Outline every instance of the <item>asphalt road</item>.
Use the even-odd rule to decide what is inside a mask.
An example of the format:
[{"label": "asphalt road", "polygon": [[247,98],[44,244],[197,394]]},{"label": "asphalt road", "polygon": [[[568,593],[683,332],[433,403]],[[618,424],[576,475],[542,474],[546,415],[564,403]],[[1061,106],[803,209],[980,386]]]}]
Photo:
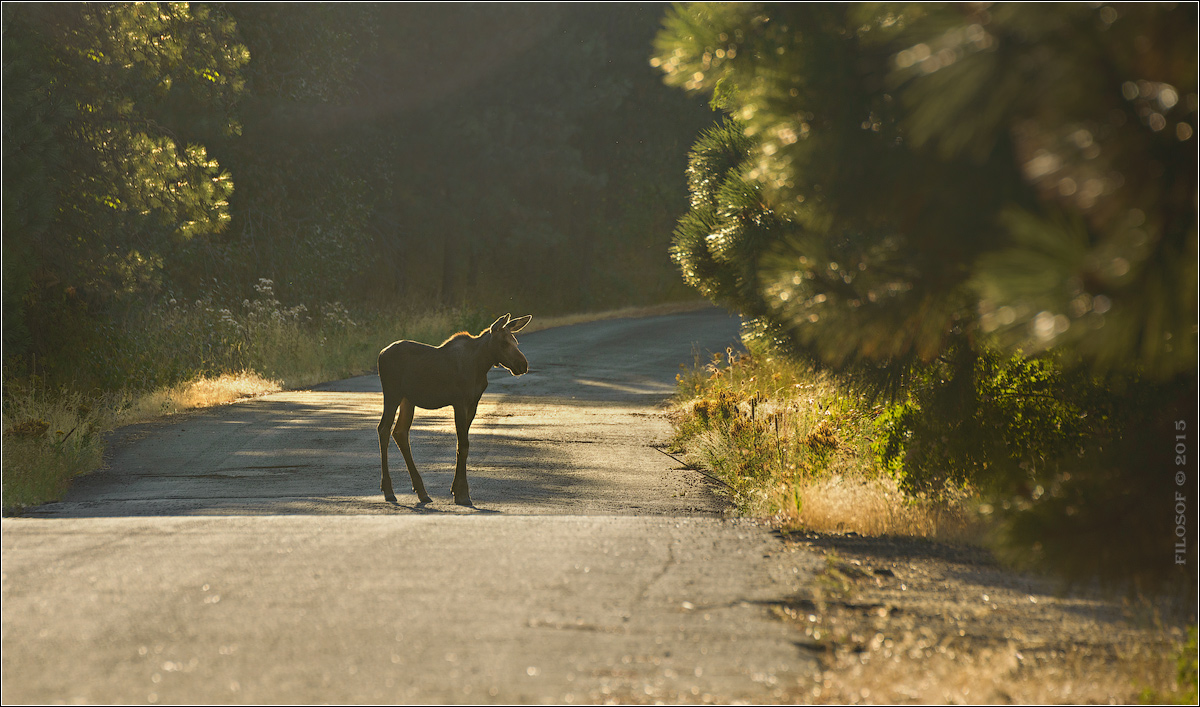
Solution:
[{"label": "asphalt road", "polygon": [[681,364],[736,343],[737,322],[722,312],[705,311],[659,317],[602,321],[519,336],[532,370],[520,378],[496,369],[472,430],[468,472],[475,509],[454,506],[449,490],[455,460],[451,411],[417,411],[412,448],[434,503],[417,506],[397,449],[390,454],[399,503],[387,503],[380,494],[376,426],[383,402],[377,378],[371,375],[269,396],[123,429],[115,438],[107,468],[78,482],[64,501],[3,521],[3,703],[45,702],[200,703],[322,702],[421,703],[767,702],[795,700],[816,671],[815,654],[793,627],[774,619],[772,607],[810,582],[818,560],[781,544],[764,526],[726,518],[706,479],[655,450],[670,432],[662,409]]}]

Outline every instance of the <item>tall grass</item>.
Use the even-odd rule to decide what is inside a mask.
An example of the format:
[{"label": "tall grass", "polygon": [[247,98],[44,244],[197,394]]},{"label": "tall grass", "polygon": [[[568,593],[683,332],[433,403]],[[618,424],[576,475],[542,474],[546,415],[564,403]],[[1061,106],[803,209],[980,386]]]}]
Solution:
[{"label": "tall grass", "polygon": [[3,400],[3,507],[6,513],[62,498],[71,478],[99,467],[103,456],[103,434],[116,427],[187,409],[225,403],[240,398],[373,371],[380,348],[401,337],[437,343],[457,330],[478,330],[491,321],[485,315],[465,309],[416,312],[365,310],[353,312],[338,302],[318,304],[311,310],[305,304],[285,305],[276,298],[271,280],[259,280],[256,297],[237,306],[219,306],[210,298],[184,302],[170,298],[96,328],[104,341],[58,361],[52,375],[5,376]]},{"label": "tall grass", "polygon": [[102,452],[101,433],[109,427],[110,411],[76,392],[50,393],[35,383],[11,383],[6,386],[3,421],[3,505],[6,510],[40,503],[57,498],[64,492],[71,478],[94,468],[100,464]]},{"label": "tall grass", "polygon": [[969,493],[951,494],[935,499],[901,493],[895,470],[883,466],[876,438],[886,407],[870,402],[835,377],[760,350],[750,353],[728,350],[706,362],[698,360],[679,375],[672,446],[711,471],[726,484],[724,490],[741,514],[772,518],[783,526],[816,530],[851,531],[866,535],[898,534],[955,541],[976,541],[980,537]]},{"label": "tall grass", "polygon": [[250,371],[292,387],[370,370],[382,345],[403,337],[435,339],[457,330],[484,326],[483,317],[469,310],[411,311],[361,308],[353,313],[340,302],[283,304],[276,296],[272,280],[259,279],[255,297],[236,303],[219,301],[215,295],[188,301],[172,297],[134,308],[118,319],[92,324],[80,335],[84,342],[76,351],[61,352],[53,361],[42,361],[40,374],[57,384],[84,391],[143,391],[171,386],[198,378]]}]

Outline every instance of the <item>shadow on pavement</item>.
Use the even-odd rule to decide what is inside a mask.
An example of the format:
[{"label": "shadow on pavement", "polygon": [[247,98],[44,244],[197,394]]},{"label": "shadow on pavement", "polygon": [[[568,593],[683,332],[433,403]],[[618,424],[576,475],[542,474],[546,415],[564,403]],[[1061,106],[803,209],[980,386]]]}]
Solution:
[{"label": "shadow on pavement", "polygon": [[[111,435],[104,469],[77,480],[63,501],[29,510],[27,517],[86,517],[143,515],[479,513],[535,514],[712,512],[713,502],[700,503],[703,486],[663,478],[673,465],[650,447],[667,428],[656,411],[672,392],[679,364],[691,361],[691,351],[719,349],[736,336],[736,321],[716,310],[637,320],[615,320],[537,332],[520,339],[533,370],[520,378],[495,369],[472,430],[468,477],[475,509],[453,505],[450,495],[456,445],[451,408],[418,411],[411,433],[415,461],[434,502],[417,505],[403,459],[393,441],[389,448],[389,466],[399,503],[386,503],[379,490],[378,423],[383,404],[377,376],[367,375],[122,428]],[[708,344],[696,340],[695,330],[707,331]]]}]

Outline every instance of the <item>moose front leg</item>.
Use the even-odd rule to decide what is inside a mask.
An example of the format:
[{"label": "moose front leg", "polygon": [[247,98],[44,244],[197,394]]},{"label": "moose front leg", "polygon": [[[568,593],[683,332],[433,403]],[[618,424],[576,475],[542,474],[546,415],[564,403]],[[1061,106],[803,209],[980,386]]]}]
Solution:
[{"label": "moose front leg", "polygon": [[392,400],[385,398],[384,410],[378,428],[381,462],[381,480],[380,489],[386,500],[394,503],[397,500],[394,493],[388,467],[388,452],[389,438],[395,419],[396,411],[398,404]]},{"label": "moose front leg", "polygon": [[469,448],[468,432],[476,413],[477,403],[463,406],[456,405],[454,409],[457,438],[456,469],[451,489],[456,504],[464,506],[472,506],[466,474],[466,467]]},{"label": "moose front leg", "polygon": [[421,503],[430,503],[431,499],[426,491],[412,456],[409,438],[409,433],[415,414],[415,406],[407,398],[399,405],[399,419],[394,428],[392,435],[401,451],[410,475],[413,489]]}]

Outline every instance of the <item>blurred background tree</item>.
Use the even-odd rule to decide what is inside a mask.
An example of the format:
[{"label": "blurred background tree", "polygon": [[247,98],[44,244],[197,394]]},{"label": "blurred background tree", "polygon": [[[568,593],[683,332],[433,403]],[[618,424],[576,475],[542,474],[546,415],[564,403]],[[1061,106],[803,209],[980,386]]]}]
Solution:
[{"label": "blurred background tree", "polygon": [[227,289],[233,298],[245,297],[260,276],[273,280],[284,297],[326,300],[345,299],[344,288],[358,277],[369,256],[370,236],[365,227],[370,214],[369,183],[377,174],[376,155],[382,149],[380,132],[365,128],[352,107],[363,100],[364,86],[357,76],[360,64],[377,48],[378,13],[373,5],[234,3],[221,6],[233,21],[251,59],[244,69],[245,88],[238,109],[241,133],[211,142],[211,150],[232,173],[238,186],[231,200],[231,226],[220,239],[206,241],[180,262],[171,282],[189,292],[202,288]]},{"label": "blurred background tree", "polygon": [[1001,517],[1000,532],[1011,557],[1055,566],[1077,576],[1106,572],[1155,580],[1173,576],[1171,497],[1176,420],[1196,430],[1196,14],[1182,5],[929,5],[925,4],[779,5],[701,3],[671,10],[656,41],[656,58],[668,83],[710,96],[732,119],[696,143],[689,168],[693,210],[679,222],[672,251],[687,280],[711,298],[748,315],[747,334],[854,377],[903,401],[886,431],[912,492],[969,482],[985,488]]},{"label": "blurred background tree", "polygon": [[666,89],[646,61],[662,8],[651,6],[473,6],[470,11],[432,4],[279,6],[232,3],[226,7],[251,55],[241,107],[243,134],[211,146],[240,185],[232,200],[232,225],[220,244],[186,269],[203,281],[232,268],[244,292],[259,275],[272,278],[281,296],[341,299],[369,306],[523,308],[549,312],[645,303],[687,295],[663,256],[672,222],[687,196],[679,169],[688,140],[713,117],[705,103]]},{"label": "blurred background tree", "polygon": [[665,89],[646,61],[662,7],[638,5],[598,6],[473,5],[470,13],[440,5],[396,5],[383,10],[380,53],[360,72],[372,96],[390,96],[389,102],[371,109],[391,140],[384,154],[394,176],[388,182],[395,193],[373,213],[379,259],[366,282],[379,296],[543,310],[612,307],[687,296],[664,257],[671,225],[687,197],[680,169],[690,138],[713,118],[703,102]]},{"label": "blurred background tree", "polygon": [[91,319],[161,286],[165,264],[190,245],[221,232],[229,223],[230,174],[206,152],[203,139],[237,134],[235,107],[247,55],[228,16],[208,6],[124,4],[17,4],[4,7],[3,221],[4,347],[6,363],[94,343]]}]

